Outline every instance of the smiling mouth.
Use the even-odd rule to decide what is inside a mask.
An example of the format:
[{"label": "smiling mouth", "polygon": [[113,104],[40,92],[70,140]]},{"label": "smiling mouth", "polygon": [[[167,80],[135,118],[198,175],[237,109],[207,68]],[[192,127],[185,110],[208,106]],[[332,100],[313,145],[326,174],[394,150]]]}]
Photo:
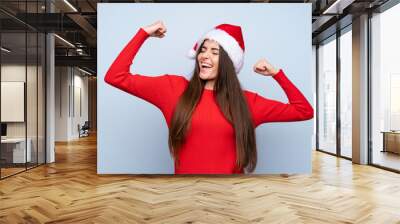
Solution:
[{"label": "smiling mouth", "polygon": [[200,63],[200,68],[207,69],[213,68],[211,67],[213,66],[207,63]]}]

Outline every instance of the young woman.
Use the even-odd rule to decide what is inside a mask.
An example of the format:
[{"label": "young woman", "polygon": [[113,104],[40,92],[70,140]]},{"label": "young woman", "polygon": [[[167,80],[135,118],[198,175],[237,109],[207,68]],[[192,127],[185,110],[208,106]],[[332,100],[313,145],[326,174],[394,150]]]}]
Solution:
[{"label": "young woman", "polygon": [[167,30],[162,21],[155,23],[140,29],[115,60],[109,69],[105,77],[105,81],[113,86],[147,101],[158,107],[162,112],[169,128],[169,148],[175,162],[175,174],[226,174],[250,172],[254,171],[257,161],[257,155],[255,135],[255,128],[262,123],[271,122],[299,121],[311,119],[313,115],[313,109],[305,97],[287,77],[282,70],[277,70],[263,58],[254,65],[254,71],[259,74],[273,77],[283,89],[289,100],[288,104],[265,98],[255,93],[242,90],[237,76],[243,64],[244,44],[241,27],[228,24],[221,24],[210,31],[197,42],[191,52],[191,56],[196,59],[193,75],[189,81],[182,76],[166,74],[161,76],[153,77],[130,73],[130,66],[139,49],[148,37],[164,37]]}]

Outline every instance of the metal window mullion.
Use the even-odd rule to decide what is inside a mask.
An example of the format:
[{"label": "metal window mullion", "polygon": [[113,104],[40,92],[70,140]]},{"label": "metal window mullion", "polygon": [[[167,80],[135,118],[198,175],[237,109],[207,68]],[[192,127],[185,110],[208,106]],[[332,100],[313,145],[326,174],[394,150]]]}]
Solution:
[{"label": "metal window mullion", "polygon": [[[47,118],[47,77],[48,73],[47,62],[47,48],[48,38],[48,34],[46,31],[44,34],[44,91],[45,89],[44,96],[44,123],[45,121],[44,128],[44,137],[43,135],[44,141],[44,164],[48,163],[47,162],[47,123],[48,125]],[[48,0],[45,0],[45,13],[48,13]],[[42,76],[43,78],[43,74],[42,72]]]},{"label": "metal window mullion", "polygon": [[[27,125],[28,127],[27,110],[27,88],[28,88],[27,84],[28,78],[27,79],[28,67],[28,27],[26,23],[25,28],[25,85],[24,92],[25,90],[24,97],[25,95],[24,106],[24,110],[25,130],[25,170],[27,170],[27,146],[28,148],[27,139],[27,134],[28,130]],[[27,0],[25,2],[25,21],[27,21]]]},{"label": "metal window mullion", "polygon": [[336,152],[337,156],[341,157],[341,104],[340,106],[341,100],[341,90],[340,86],[341,82],[341,78],[340,47],[340,30],[337,30],[336,35]]},{"label": "metal window mullion", "polygon": [[367,144],[368,149],[367,162],[368,165],[373,164],[373,160],[372,135],[372,95],[371,97],[372,91],[372,72],[371,74],[372,68],[371,60],[372,54],[372,28],[371,30],[372,24],[371,22],[372,18],[372,12],[368,10],[367,29],[367,48],[368,46],[367,53],[367,106],[367,134],[368,146]]},{"label": "metal window mullion", "polygon": [[[38,81],[39,73],[39,69],[38,71],[39,63],[39,34],[40,33],[36,32],[36,58],[37,56],[36,65],[36,166],[40,165],[39,164],[39,89],[39,79]],[[36,3],[36,13],[39,13],[39,7],[38,9],[39,1],[37,0]]]},{"label": "metal window mullion", "polygon": [[316,149],[319,149],[319,44],[317,44],[316,47],[316,107],[315,105],[316,109]]}]

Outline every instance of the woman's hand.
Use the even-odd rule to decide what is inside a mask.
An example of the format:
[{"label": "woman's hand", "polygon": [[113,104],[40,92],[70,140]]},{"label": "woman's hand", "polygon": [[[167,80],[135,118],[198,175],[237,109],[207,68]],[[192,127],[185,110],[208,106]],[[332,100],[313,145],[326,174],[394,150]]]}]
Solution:
[{"label": "woman's hand", "polygon": [[253,67],[254,71],[259,74],[266,76],[272,76],[276,75],[279,71],[273,66],[265,59],[260,59]]},{"label": "woman's hand", "polygon": [[164,37],[167,30],[165,26],[162,21],[158,21],[154,23],[145,27],[143,27],[143,30],[147,32],[149,35],[150,36],[159,38],[163,38]]}]

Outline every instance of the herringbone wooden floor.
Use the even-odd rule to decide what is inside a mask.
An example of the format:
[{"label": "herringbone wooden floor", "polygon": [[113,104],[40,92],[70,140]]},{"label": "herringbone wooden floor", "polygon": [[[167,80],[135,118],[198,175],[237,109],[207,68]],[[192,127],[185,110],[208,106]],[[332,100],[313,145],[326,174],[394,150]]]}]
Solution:
[{"label": "herringbone wooden floor", "polygon": [[348,161],[318,152],[313,153],[313,175],[213,176],[191,176],[185,177],[163,176],[143,176],[121,175],[100,176],[96,174],[96,140],[94,136],[66,144],[56,144],[56,163],[40,167],[4,180],[0,181],[0,223],[370,223],[375,224],[400,223],[400,175],[372,167],[355,165]]}]

